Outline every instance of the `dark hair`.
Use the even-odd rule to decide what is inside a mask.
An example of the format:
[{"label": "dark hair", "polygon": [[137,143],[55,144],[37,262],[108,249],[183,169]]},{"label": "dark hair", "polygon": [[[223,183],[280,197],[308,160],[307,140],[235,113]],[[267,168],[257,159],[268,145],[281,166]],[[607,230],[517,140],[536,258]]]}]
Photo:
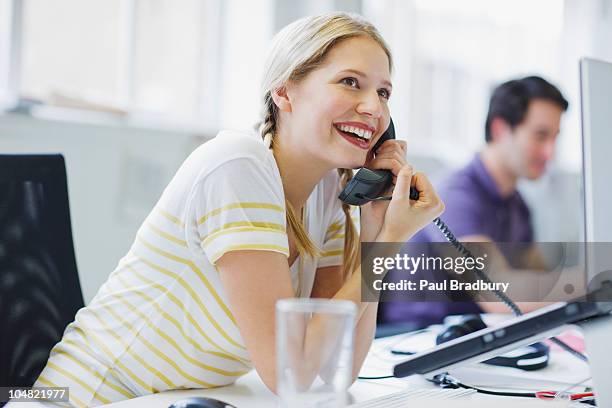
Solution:
[{"label": "dark hair", "polygon": [[536,76],[530,76],[521,79],[511,80],[503,83],[495,88],[490,99],[488,112],[485,127],[485,139],[487,143],[492,140],[491,129],[491,124],[494,118],[498,117],[503,119],[510,127],[514,127],[523,121],[527,112],[529,104],[533,99],[543,99],[557,104],[563,111],[567,110],[569,104],[557,87],[540,77]]}]

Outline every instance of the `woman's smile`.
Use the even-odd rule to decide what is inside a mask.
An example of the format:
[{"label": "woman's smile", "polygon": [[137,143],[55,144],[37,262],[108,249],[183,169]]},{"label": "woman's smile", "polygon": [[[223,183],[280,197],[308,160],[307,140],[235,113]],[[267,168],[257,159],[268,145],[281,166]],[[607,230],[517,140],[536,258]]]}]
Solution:
[{"label": "woman's smile", "polygon": [[372,138],[372,131],[364,131],[363,129],[359,129],[343,125],[334,125],[334,129],[336,133],[337,133],[350,143],[364,150],[369,150]]}]

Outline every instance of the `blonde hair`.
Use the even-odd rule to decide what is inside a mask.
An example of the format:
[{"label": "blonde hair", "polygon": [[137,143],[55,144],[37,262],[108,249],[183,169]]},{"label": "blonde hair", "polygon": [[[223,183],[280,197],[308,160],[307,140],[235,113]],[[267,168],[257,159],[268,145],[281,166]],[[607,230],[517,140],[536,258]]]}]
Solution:
[{"label": "blonde hair", "polygon": [[[392,66],[392,57],[388,46],[374,26],[359,15],[341,12],[334,12],[316,16],[303,18],[290,24],[277,33],[273,40],[264,68],[264,75],[261,85],[261,94],[263,98],[263,107],[259,129],[261,136],[268,147],[273,148],[278,119],[278,109],[272,98],[272,93],[289,82],[297,82],[321,65],[330,50],[341,41],[360,36],[366,36],[377,42],[388,56],[390,70]],[[343,275],[345,280],[359,263],[359,237],[351,217],[349,205],[343,203],[342,207],[346,218],[343,260]],[[319,255],[319,250],[310,239],[301,221],[289,201],[285,199],[287,224],[295,236],[297,247],[300,253],[315,257]],[[352,177],[352,169],[338,169],[341,179],[341,186],[344,187]]]}]

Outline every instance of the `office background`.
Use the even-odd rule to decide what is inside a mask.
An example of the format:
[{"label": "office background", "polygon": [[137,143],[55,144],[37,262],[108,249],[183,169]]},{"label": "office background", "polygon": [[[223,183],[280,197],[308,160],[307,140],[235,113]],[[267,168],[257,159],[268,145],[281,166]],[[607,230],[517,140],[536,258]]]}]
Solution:
[{"label": "office background", "polygon": [[612,62],[612,0],[252,0],[0,0],[0,152],[62,152],[66,159],[76,255],[85,301],[89,301],[128,249],[139,226],[182,161],[194,148],[224,128],[249,128],[257,121],[259,109],[258,86],[267,47],[275,31],[301,16],[336,10],[357,11],[376,24],[390,45],[395,56],[394,91],[391,106],[398,137],[408,140],[410,161],[437,180],[472,157],[484,142],[483,128],[489,94],[493,86],[511,77],[540,74],[559,86],[572,105],[563,120],[556,157],[544,179],[520,184],[533,213],[538,241],[573,241],[582,239],[580,179],[581,154],[578,79],[578,59],[584,55]]}]

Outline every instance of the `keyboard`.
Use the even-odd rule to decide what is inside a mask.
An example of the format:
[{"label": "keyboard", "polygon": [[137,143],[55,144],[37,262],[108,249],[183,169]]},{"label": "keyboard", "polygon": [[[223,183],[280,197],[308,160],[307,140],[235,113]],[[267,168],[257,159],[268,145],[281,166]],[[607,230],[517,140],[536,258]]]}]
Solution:
[{"label": "keyboard", "polygon": [[433,400],[437,401],[458,399],[467,397],[475,393],[475,390],[465,389],[409,389],[361,402],[349,405],[350,408],[403,408],[411,406],[416,400]]}]

